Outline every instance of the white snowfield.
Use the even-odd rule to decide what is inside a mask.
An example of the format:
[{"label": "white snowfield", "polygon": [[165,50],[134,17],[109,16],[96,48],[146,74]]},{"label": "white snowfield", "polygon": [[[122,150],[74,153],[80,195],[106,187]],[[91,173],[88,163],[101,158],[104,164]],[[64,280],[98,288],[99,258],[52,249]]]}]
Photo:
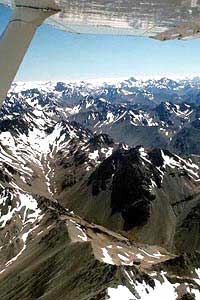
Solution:
[{"label": "white snowfield", "polygon": [[[4,228],[8,220],[9,221],[13,217],[15,213],[22,214],[21,219],[22,217],[22,223],[25,224],[29,223],[29,222],[33,223],[39,216],[41,212],[41,211],[38,207],[37,202],[32,196],[21,192],[18,190],[15,195],[14,194],[10,194],[11,200],[12,200],[14,196],[18,196],[19,202],[17,203],[17,207],[13,208],[13,210],[11,206],[8,206],[8,212],[6,215],[2,215],[0,219],[0,224],[1,224],[0,228]],[[5,190],[4,190],[1,196],[0,200],[0,204],[4,206],[4,205],[8,204],[6,202],[8,195],[6,196],[7,191]]]},{"label": "white snowfield", "polygon": [[[131,292],[128,287],[121,285],[119,285],[115,288],[108,288],[107,292],[109,297],[110,297],[109,300],[149,300],[178,300],[178,295],[177,291],[180,284],[177,283],[175,284],[170,283],[167,279],[164,272],[161,272],[161,276],[162,280],[160,281],[154,278],[155,287],[153,288],[148,285],[143,281],[141,284],[140,282],[134,283],[131,279],[129,275],[130,283],[132,285],[134,292]],[[188,286],[186,291],[194,294],[196,298],[194,299],[199,300],[200,298],[200,291],[196,289],[192,288]]]},{"label": "white snowfield", "polygon": [[177,296],[176,289],[178,286],[178,284],[171,284],[163,275],[163,283],[161,283],[157,280],[155,280],[155,287],[154,289],[144,283],[139,283],[139,282],[134,286],[135,290],[135,295],[125,286],[120,285],[116,288],[109,288],[108,290],[109,300],[138,300],[136,299],[145,300],[177,300]]},{"label": "white snowfield", "polygon": [[[8,213],[4,216],[0,211],[0,224],[1,224],[0,228],[4,228],[7,222],[17,215],[20,216],[21,222],[21,229],[20,233],[18,237],[23,241],[23,246],[19,253],[11,259],[7,261],[4,268],[0,271],[0,274],[6,271],[7,267],[17,260],[22,254],[26,248],[27,244],[27,240],[30,233],[38,227],[41,220],[43,216],[40,209],[38,207],[37,201],[33,197],[27,193],[21,192],[18,188],[14,194],[10,193],[5,189],[0,196],[0,204],[4,206],[7,205],[6,201],[8,197],[12,200],[14,197],[18,197],[17,206],[13,208],[10,206],[8,206]],[[37,221],[37,225],[35,224]]]},{"label": "white snowfield", "polygon": [[133,296],[133,295],[126,286],[119,285],[117,288],[108,288],[108,292],[109,300],[130,300],[134,299]]}]

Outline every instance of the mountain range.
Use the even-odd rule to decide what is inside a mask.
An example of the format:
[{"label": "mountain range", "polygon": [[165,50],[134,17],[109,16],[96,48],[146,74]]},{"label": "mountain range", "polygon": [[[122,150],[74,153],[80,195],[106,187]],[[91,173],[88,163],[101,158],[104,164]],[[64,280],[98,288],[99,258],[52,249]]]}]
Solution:
[{"label": "mountain range", "polygon": [[17,83],[13,85],[0,113],[0,292],[1,298],[5,300],[55,299],[62,300],[114,300],[159,299],[167,294],[169,300],[196,300],[200,299],[200,171],[200,103],[199,99],[200,79],[174,81],[166,78],[142,82],[131,78],[115,85],[106,83],[96,86],[88,82],[70,83],[61,82],[33,83]]},{"label": "mountain range", "polygon": [[[99,87],[86,82],[74,83],[34,83],[14,85],[10,93],[10,99],[9,104],[5,105],[3,113],[28,111],[34,107],[41,108],[44,113],[50,111],[60,119],[67,121],[74,121],[89,129],[96,134],[105,133],[112,137],[118,143],[124,142],[131,146],[142,145],[146,147],[158,147],[165,148],[178,154],[199,154],[200,144],[199,132],[200,126],[200,103],[197,96],[200,86],[200,79],[198,78],[189,81],[183,80],[177,82],[164,78],[157,81],[150,80],[145,82],[137,81],[132,78],[116,85],[101,84]],[[137,99],[139,91],[148,94],[148,100],[142,101],[141,98],[137,104]],[[175,97],[169,97],[173,90],[173,94],[180,95]],[[162,93],[158,101],[156,94]],[[196,95],[195,97],[191,96],[192,93]]]}]

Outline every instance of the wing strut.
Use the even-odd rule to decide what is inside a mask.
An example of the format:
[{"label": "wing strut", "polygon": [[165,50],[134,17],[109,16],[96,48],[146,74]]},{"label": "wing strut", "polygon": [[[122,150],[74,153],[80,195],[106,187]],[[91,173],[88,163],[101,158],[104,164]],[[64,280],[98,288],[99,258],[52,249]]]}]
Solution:
[{"label": "wing strut", "polygon": [[12,16],[6,29],[0,39],[0,108],[5,99],[11,84],[14,79],[20,65],[28,48],[36,30],[38,26],[42,24],[45,19],[54,14],[58,12],[50,9],[45,9],[29,7],[25,7],[21,6],[19,7],[15,6]]}]

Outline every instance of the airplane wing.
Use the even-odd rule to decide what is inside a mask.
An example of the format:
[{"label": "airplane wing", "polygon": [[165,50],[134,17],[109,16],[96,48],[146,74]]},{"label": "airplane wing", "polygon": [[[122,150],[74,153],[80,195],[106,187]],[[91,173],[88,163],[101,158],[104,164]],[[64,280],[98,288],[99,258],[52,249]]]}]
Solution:
[{"label": "airplane wing", "polygon": [[[178,39],[193,38],[199,37],[198,31],[200,24],[200,1],[196,0],[147,0],[143,1],[139,0],[76,0],[72,1],[66,0],[15,0],[16,5],[56,9],[61,11],[49,18],[46,22],[68,32],[77,33],[106,34],[148,36],[163,40],[178,38]],[[0,0],[0,3],[7,5],[12,5],[13,0]]]}]

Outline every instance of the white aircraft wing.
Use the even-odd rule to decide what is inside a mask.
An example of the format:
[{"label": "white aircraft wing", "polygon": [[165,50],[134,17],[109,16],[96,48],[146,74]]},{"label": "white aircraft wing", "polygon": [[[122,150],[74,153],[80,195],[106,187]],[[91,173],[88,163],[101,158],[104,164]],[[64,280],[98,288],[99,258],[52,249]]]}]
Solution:
[{"label": "white aircraft wing", "polygon": [[[161,40],[172,39],[176,38],[181,39],[199,37],[200,21],[200,0],[71,0],[15,0],[16,5],[45,8],[57,9],[61,11],[49,18],[46,22],[68,32],[79,33],[108,34],[147,36],[154,37]],[[0,0],[0,3],[7,5],[12,5],[13,0]]]}]

